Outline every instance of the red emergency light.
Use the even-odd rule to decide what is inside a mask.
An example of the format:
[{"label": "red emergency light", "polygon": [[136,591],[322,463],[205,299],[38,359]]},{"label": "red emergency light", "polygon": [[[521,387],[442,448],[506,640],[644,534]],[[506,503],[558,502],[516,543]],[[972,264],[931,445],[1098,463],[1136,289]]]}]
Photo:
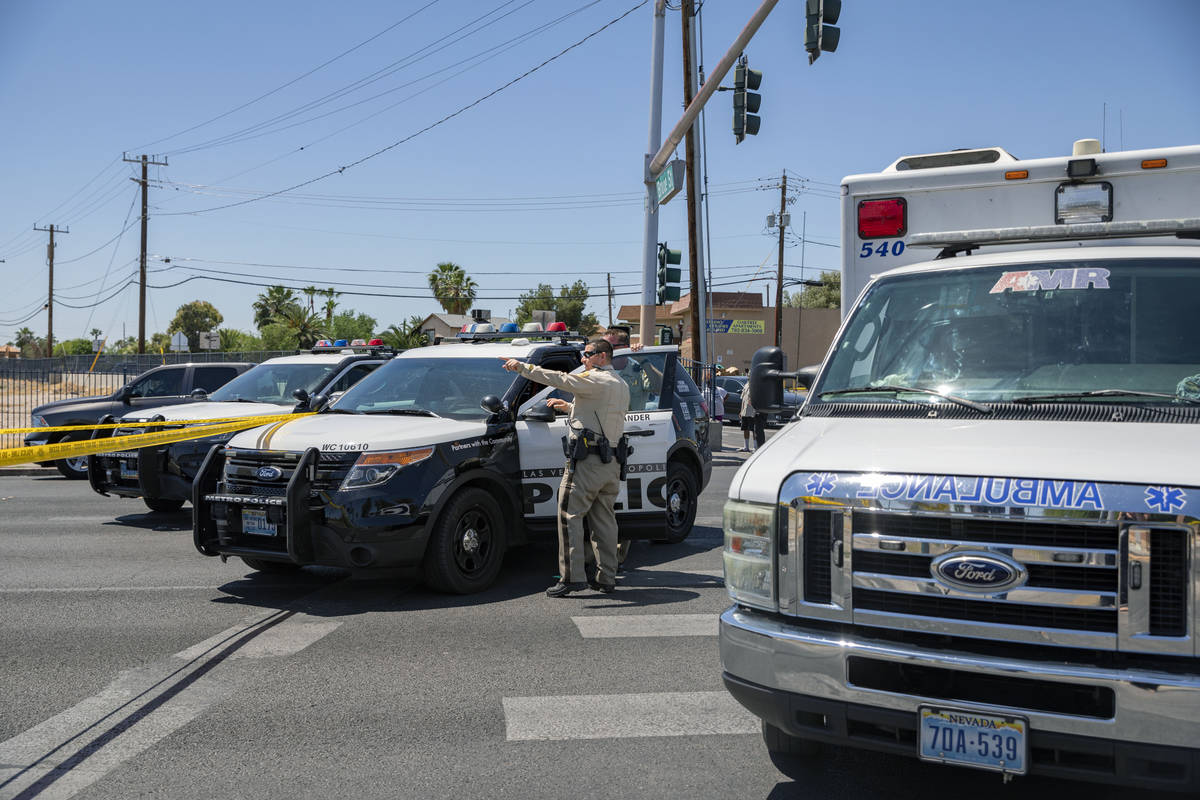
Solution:
[{"label": "red emergency light", "polygon": [[860,239],[867,239],[903,236],[906,232],[906,200],[901,197],[859,201],[857,211],[858,235]]}]

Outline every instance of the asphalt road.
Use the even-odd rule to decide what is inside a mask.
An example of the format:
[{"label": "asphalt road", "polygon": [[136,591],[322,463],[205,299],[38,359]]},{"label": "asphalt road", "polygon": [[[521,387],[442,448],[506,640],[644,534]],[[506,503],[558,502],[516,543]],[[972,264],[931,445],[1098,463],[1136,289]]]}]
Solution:
[{"label": "asphalt road", "polygon": [[[440,595],[398,578],[358,578],[315,568],[290,577],[258,576],[239,563],[201,557],[192,549],[189,513],[150,514],[137,502],[95,496],[85,484],[54,476],[0,478],[0,798],[424,797],[433,798],[915,798],[948,793],[982,799],[1080,791],[1070,784],[1028,778],[1005,787],[997,776],[854,751],[826,751],[794,782],[770,763],[753,719],[721,687],[716,617],[728,604],[721,580],[720,505],[742,454],[719,452],[692,537],[680,545],[636,545],[612,595],[585,593],[558,600],[543,596],[556,569],[550,543],[513,549],[498,584],[484,594],[464,598]],[[1088,786],[1091,797],[1118,797],[1118,791]],[[741,435],[728,428],[725,440],[737,448]]]}]

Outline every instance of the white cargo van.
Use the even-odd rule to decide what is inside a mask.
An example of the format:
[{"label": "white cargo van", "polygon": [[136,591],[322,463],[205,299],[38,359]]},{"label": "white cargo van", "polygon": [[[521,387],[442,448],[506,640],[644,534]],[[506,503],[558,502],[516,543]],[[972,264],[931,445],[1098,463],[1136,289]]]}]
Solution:
[{"label": "white cargo van", "polygon": [[[725,574],[732,605],[720,618],[720,646],[725,684],[734,696],[762,719],[767,748],[783,771],[799,775],[817,743],[854,746],[1013,775],[1030,773],[1195,793],[1200,787],[1200,461],[1200,328],[1200,145],[1106,154],[1085,140],[1072,156],[1020,161],[997,148],[902,158],[881,173],[847,177],[843,183],[845,319],[796,419],[745,463],[732,482],[725,512]],[[755,356],[750,391],[758,409],[781,405],[782,354],[766,347]]]}]

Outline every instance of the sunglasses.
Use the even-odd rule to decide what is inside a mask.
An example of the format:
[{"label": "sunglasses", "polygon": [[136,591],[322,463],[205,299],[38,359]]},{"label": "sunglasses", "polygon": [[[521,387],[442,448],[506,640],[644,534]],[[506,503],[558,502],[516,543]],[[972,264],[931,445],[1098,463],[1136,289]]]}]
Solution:
[{"label": "sunglasses", "polygon": [[589,358],[595,356],[597,353],[597,351],[591,350],[585,350],[580,354],[585,358]]}]

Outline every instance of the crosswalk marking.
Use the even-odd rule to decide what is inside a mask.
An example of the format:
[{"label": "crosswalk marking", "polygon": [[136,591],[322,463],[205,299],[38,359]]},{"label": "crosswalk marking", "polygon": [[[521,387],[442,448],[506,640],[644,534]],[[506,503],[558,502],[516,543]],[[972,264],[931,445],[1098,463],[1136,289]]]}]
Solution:
[{"label": "crosswalk marking", "polygon": [[[233,659],[252,659],[287,656],[300,651],[330,633],[342,624],[339,620],[321,620],[298,612],[288,619],[264,631],[237,648],[229,657]],[[243,624],[229,629],[174,655],[174,658],[189,660],[196,658],[215,648],[220,648],[244,632],[247,627]]]},{"label": "crosswalk marking", "polygon": [[503,699],[507,741],[534,741],[614,738],[750,734],[760,732],[760,722],[725,691],[713,692],[680,692],[603,695],[508,697]]},{"label": "crosswalk marking", "polygon": [[631,615],[614,615],[575,616],[571,618],[583,638],[662,637],[701,636],[714,636],[718,635],[719,617],[715,614],[645,614]]}]

